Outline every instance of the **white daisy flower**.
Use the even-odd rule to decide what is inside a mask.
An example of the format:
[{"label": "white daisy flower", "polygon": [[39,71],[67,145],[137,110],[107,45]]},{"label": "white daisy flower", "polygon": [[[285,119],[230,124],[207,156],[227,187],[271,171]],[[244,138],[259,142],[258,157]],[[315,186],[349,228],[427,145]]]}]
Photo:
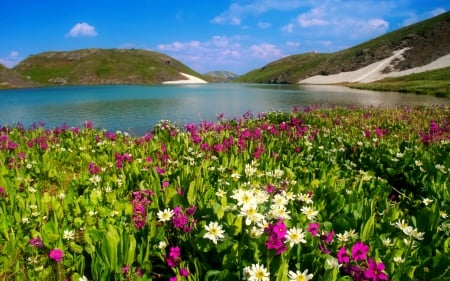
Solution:
[{"label": "white daisy flower", "polygon": [[157,212],[158,221],[162,222],[166,222],[171,220],[171,219],[174,214],[173,210],[168,208],[164,209],[166,210],[161,211],[161,210]]},{"label": "white daisy flower", "polygon": [[208,239],[212,240],[214,244],[217,244],[218,240],[220,240],[224,239],[224,230],[223,230],[221,225],[218,224],[218,222],[210,222],[209,225],[205,225],[205,228],[207,232],[203,237]]},{"label": "white daisy flower", "polygon": [[304,270],[306,271],[301,272],[297,270],[296,272],[290,271],[288,272],[288,276],[290,281],[308,281],[312,279],[313,278],[313,274],[308,274],[308,269]]}]

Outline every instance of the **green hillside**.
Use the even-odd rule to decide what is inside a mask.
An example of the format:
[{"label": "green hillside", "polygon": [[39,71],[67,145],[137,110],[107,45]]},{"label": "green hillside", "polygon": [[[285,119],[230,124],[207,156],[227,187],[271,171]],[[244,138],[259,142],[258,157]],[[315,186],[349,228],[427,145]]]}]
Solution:
[{"label": "green hillside", "polygon": [[350,48],[338,52],[327,54],[318,54],[312,53],[290,56],[268,64],[262,68],[251,71],[241,76],[237,81],[241,82],[264,83],[296,83],[301,80],[314,75],[327,75],[356,70],[372,63],[377,62],[392,55],[392,51],[409,48],[404,54],[404,60],[398,61],[393,70],[403,70],[425,65],[441,57],[450,53],[450,46],[448,38],[450,38],[450,11],[433,18],[399,29]]},{"label": "green hillside", "polygon": [[359,83],[346,84],[350,87],[353,88],[382,91],[393,91],[409,93],[426,94],[432,94],[437,96],[450,98],[450,67],[440,69],[412,74],[400,77],[387,78],[379,81],[365,84]]},{"label": "green hillside", "polygon": [[160,53],[145,50],[129,49],[83,49],[66,52],[47,52],[36,55],[32,55],[17,65],[14,70],[21,74],[42,85],[81,85],[104,84],[150,84],[161,83],[165,81],[178,80],[183,80],[187,78],[179,74],[181,72],[193,75],[206,80],[206,78],[178,61],[170,57]]},{"label": "green hillside", "polygon": [[23,88],[32,87],[36,86],[36,84],[25,77],[1,64],[0,65],[0,89],[17,88]]}]

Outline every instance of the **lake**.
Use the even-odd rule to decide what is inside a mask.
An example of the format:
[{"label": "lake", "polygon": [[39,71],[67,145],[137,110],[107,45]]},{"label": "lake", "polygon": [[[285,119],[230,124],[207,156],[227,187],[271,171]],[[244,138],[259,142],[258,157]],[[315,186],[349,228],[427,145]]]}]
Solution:
[{"label": "lake", "polygon": [[199,123],[203,121],[216,121],[216,116],[223,113],[226,120],[239,117],[249,110],[254,114],[271,111],[290,111],[295,107],[305,107],[309,105],[333,105],[344,106],[349,105],[383,107],[431,105],[443,105],[450,106],[450,99],[400,93],[357,90],[339,86],[234,84],[216,84],[155,85],[147,86],[81,86],[4,90],[0,91],[0,125],[13,125],[18,122],[27,127],[36,122],[45,121],[45,127],[50,128],[63,125],[82,127],[85,121],[93,121],[94,127],[112,131],[121,130],[136,135],[141,135],[152,129],[159,120],[169,120],[181,126],[187,123]]}]

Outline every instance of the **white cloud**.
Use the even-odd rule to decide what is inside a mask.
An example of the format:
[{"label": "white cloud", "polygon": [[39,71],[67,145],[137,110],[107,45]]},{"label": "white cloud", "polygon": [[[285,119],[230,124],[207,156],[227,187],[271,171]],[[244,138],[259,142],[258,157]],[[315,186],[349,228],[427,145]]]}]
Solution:
[{"label": "white cloud", "polygon": [[389,29],[390,24],[382,17],[389,14],[392,9],[392,3],[380,1],[374,1],[370,0],[364,1],[351,1],[326,0],[322,2],[317,2],[307,10],[297,15],[297,17],[288,24],[282,27],[282,31],[287,33],[300,35],[311,40],[343,41],[343,39],[359,40],[369,39],[384,33]]},{"label": "white cloud", "polygon": [[169,51],[176,52],[188,50],[197,49],[199,48],[201,44],[200,42],[195,40],[193,40],[186,42],[182,42],[176,41],[169,44],[158,44],[157,48],[162,51]]},{"label": "white cloud", "polygon": [[281,57],[282,57],[282,55],[281,50],[276,47],[275,45],[271,44],[270,44],[265,43],[257,45],[253,45],[249,48],[252,53],[253,58],[254,57],[271,60],[272,59],[277,59]]},{"label": "white cloud", "polygon": [[[219,15],[213,18],[212,23],[219,24],[225,24],[240,25],[245,17],[249,15],[259,15],[268,12],[272,10],[285,11],[289,11],[295,9],[304,5],[305,1],[297,0],[285,0],[281,1],[277,0],[254,0],[248,1],[236,1],[236,3],[231,4],[230,7]],[[241,4],[239,2],[245,2]]]},{"label": "white cloud", "polygon": [[291,24],[288,24],[282,27],[281,30],[284,32],[289,33],[293,33],[294,31],[295,25],[293,23],[289,23]]},{"label": "white cloud", "polygon": [[315,8],[310,11],[311,12],[300,14],[297,18],[297,23],[302,27],[320,26],[324,26],[328,24],[329,23],[326,16],[326,12],[321,8]]},{"label": "white cloud", "polygon": [[287,43],[286,41],[286,46],[292,48],[296,48],[300,46],[300,43],[299,42],[289,41]]},{"label": "white cloud", "polygon": [[17,51],[11,51],[8,55],[8,56],[1,58],[0,56],[0,64],[1,64],[9,68],[11,68],[18,64],[20,61],[19,52]]},{"label": "white cloud", "polygon": [[434,9],[431,13],[431,15],[432,17],[437,16],[441,14],[446,12],[446,10],[442,8],[436,8],[438,9]]},{"label": "white cloud", "polygon": [[92,37],[97,36],[97,33],[94,26],[87,24],[89,23],[84,22],[82,23],[77,23],[66,35],[66,37],[76,37],[85,36]]},{"label": "white cloud", "polygon": [[201,73],[213,70],[227,70],[242,74],[250,70],[249,68],[256,68],[269,62],[278,59],[283,56],[282,52],[277,46],[270,44],[256,44],[249,46],[240,44],[245,38],[237,36],[221,36],[217,35],[211,37],[207,40],[203,41],[192,40],[183,42],[177,41],[170,43],[157,45],[156,49],[180,61],[195,70]]},{"label": "white cloud", "polygon": [[371,19],[364,23],[365,28],[370,31],[374,31],[378,30],[382,32],[385,32],[389,27],[389,23],[386,21],[382,19],[378,18],[373,18],[375,19]]}]

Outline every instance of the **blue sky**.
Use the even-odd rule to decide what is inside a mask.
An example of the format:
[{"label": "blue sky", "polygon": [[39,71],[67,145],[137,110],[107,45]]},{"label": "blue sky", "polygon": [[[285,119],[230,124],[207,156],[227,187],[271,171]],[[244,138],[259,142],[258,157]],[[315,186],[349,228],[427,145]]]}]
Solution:
[{"label": "blue sky", "polygon": [[397,0],[393,1],[373,0],[235,0],[231,1],[179,0],[53,0],[0,0],[0,63],[12,67],[30,55],[46,51],[62,51],[86,48],[135,48],[156,51],[173,57],[200,73],[215,70],[226,70],[242,74],[285,56],[313,51],[322,52],[335,52],[352,46],[388,32],[450,10],[450,0]]}]

